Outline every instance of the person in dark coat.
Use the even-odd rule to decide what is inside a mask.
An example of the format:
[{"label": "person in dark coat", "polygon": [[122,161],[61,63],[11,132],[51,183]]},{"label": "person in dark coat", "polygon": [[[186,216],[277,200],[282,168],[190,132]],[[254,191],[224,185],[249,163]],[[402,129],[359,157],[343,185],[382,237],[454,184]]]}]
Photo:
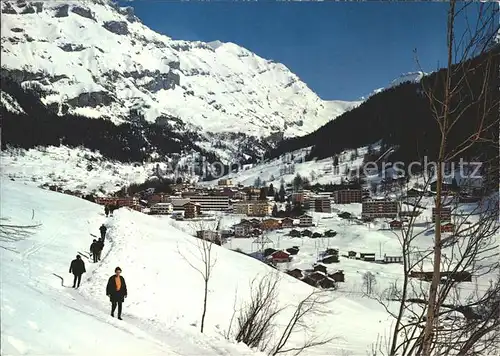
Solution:
[{"label": "person in dark coat", "polygon": [[110,213],[108,205],[105,205],[104,209],[106,217],[110,216],[109,215],[109,211]]},{"label": "person in dark coat", "polygon": [[127,296],[127,287],[124,279],[121,275],[121,268],[116,266],[115,271],[115,275],[111,276],[108,281],[106,289],[106,294],[110,299],[112,306],[111,312],[111,316],[114,317],[114,312],[118,306],[118,319],[122,320],[121,316],[122,312],[122,304]]},{"label": "person in dark coat", "polygon": [[80,286],[81,278],[82,274],[86,272],[84,261],[82,260],[80,254],[75,257],[77,258],[72,261],[70,266],[69,273],[73,273],[74,277],[74,279],[73,288],[77,288]]},{"label": "person in dark coat", "polygon": [[103,238],[99,238],[97,242],[97,260],[100,261],[101,259],[101,254],[104,247],[104,240]]},{"label": "person in dark coat", "polygon": [[96,263],[98,262],[98,249],[99,247],[97,243],[97,240],[94,239],[92,244],[90,246],[90,251],[92,255],[93,259],[93,262]]},{"label": "person in dark coat", "polygon": [[105,239],[106,232],[107,230],[107,228],[103,223],[100,228],[99,228],[102,240],[103,239]]}]

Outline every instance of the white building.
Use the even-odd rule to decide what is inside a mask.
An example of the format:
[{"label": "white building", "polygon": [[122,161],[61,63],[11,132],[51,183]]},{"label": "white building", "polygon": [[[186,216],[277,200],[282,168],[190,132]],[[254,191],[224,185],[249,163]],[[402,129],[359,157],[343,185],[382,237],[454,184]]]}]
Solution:
[{"label": "white building", "polygon": [[226,211],[229,207],[229,197],[224,195],[190,195],[190,201],[194,203],[199,203],[201,207],[202,211]]},{"label": "white building", "polygon": [[150,214],[155,215],[168,215],[172,213],[173,211],[173,205],[170,203],[157,203],[150,208]]}]

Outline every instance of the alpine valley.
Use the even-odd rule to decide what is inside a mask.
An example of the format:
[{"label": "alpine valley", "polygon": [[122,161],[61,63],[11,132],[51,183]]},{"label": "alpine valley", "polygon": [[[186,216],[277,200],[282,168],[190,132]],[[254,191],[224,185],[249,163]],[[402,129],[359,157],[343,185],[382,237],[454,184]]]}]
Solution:
[{"label": "alpine valley", "polygon": [[[19,116],[36,114],[38,122],[44,117],[42,127],[27,125],[25,119],[13,118],[17,125],[36,127],[37,140],[24,140],[22,148],[33,148],[38,145],[48,146],[52,140],[71,147],[80,146],[101,152],[105,157],[122,161],[138,161],[170,157],[173,153],[200,152],[225,162],[239,159],[252,160],[284,138],[308,134],[361,102],[327,101],[321,99],[284,65],[261,57],[235,44],[216,41],[207,43],[176,40],[152,31],[135,16],[132,7],[124,8],[106,0],[51,2],[2,1],[2,109]],[[118,132],[122,132],[121,143],[106,142]],[[15,138],[9,135],[4,143],[18,145]],[[93,135],[92,142],[82,136],[84,132]],[[103,149],[104,145],[113,146],[113,152]],[[107,132],[101,143],[100,132]],[[77,127],[85,131],[74,132]]]}]

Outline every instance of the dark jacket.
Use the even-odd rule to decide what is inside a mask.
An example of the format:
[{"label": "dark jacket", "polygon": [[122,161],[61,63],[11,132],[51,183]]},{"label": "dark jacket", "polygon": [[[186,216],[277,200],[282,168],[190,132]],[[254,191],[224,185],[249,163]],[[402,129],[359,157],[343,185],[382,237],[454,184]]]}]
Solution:
[{"label": "dark jacket", "polygon": [[97,243],[96,241],[96,243],[92,243],[90,246],[90,250],[92,253],[96,253],[99,249],[99,245]]},{"label": "dark jacket", "polygon": [[123,302],[125,297],[127,296],[127,287],[124,279],[121,275],[120,277],[121,281],[121,287],[120,291],[116,291],[116,288],[115,275],[114,275],[109,278],[106,289],[106,295],[110,296],[110,299],[113,303],[113,301],[118,302]]},{"label": "dark jacket", "polygon": [[104,241],[100,240],[102,241],[97,241],[96,243],[97,247],[97,251],[102,251],[104,247]]},{"label": "dark jacket", "polygon": [[101,233],[105,233],[107,230],[106,226],[102,225],[99,229]]},{"label": "dark jacket", "polygon": [[82,274],[86,272],[84,261],[80,259],[74,259],[71,263],[69,271],[69,273],[73,273],[74,275],[78,275]]}]

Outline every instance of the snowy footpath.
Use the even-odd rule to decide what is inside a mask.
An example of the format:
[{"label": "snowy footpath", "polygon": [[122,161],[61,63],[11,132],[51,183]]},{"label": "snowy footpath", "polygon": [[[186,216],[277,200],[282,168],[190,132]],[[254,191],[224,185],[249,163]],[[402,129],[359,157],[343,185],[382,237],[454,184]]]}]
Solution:
[{"label": "snowy footpath", "polygon": [[[100,206],[69,196],[2,179],[1,190],[1,225],[40,225],[27,233],[4,231],[0,234],[1,271],[0,275],[1,297],[1,354],[6,355],[167,355],[235,355],[252,354],[250,350],[243,345],[232,344],[222,339],[205,337],[195,328],[178,328],[173,324],[168,325],[126,314],[131,298],[124,302],[124,321],[110,317],[110,304],[105,295],[105,283],[94,279],[94,274],[112,275],[114,271],[104,263],[113,253],[113,242],[107,239],[101,263],[94,264],[84,257],[87,272],[83,275],[80,289],[72,289],[73,275],[68,273],[71,260],[80,252],[85,256],[100,225],[106,221]],[[128,280],[125,268],[124,277]]]}]

